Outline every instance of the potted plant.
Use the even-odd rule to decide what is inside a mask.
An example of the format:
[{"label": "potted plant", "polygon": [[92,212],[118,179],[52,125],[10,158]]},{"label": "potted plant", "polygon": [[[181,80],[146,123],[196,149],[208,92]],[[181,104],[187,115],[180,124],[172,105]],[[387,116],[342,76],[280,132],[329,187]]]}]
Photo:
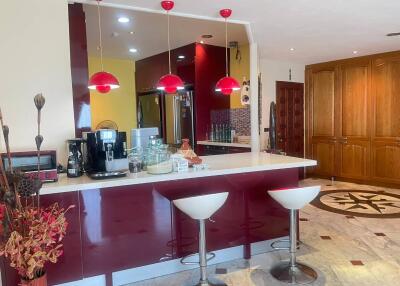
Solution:
[{"label": "potted plant", "polygon": [[3,118],[0,109],[0,121],[3,132],[6,148],[8,160],[8,167],[6,171],[2,160],[0,157],[0,233],[1,237],[0,244],[0,255],[4,256],[9,262],[11,267],[16,269],[21,279],[21,285],[30,286],[47,286],[47,278],[45,268],[46,262],[56,263],[59,257],[63,254],[62,246],[62,241],[65,235],[68,224],[65,217],[65,213],[74,206],[63,209],[56,203],[46,207],[40,207],[40,191],[42,184],[40,178],[40,149],[43,138],[40,134],[40,112],[45,102],[44,97],[40,94],[35,97],[35,102],[38,112],[38,134],[35,138],[37,148],[38,164],[38,171],[36,176],[30,177],[20,172],[13,170],[8,139],[9,130],[8,126],[3,124]]}]

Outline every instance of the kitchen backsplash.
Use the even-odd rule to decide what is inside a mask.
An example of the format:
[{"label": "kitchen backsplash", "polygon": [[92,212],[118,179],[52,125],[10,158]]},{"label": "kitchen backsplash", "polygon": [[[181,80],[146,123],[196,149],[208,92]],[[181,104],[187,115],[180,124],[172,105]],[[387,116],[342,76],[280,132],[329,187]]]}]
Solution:
[{"label": "kitchen backsplash", "polygon": [[229,109],[211,110],[211,124],[230,124],[236,131],[238,135],[250,136],[251,131],[250,116],[250,108],[251,107],[247,106],[243,108]]}]

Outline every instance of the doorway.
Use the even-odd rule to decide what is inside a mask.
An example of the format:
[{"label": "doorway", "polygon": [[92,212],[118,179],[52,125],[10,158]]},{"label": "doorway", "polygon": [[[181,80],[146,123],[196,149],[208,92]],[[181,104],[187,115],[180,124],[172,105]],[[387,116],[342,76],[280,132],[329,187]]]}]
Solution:
[{"label": "doorway", "polygon": [[277,123],[276,127],[277,141],[277,147],[289,156],[304,158],[304,84],[302,83],[276,81],[276,109]]}]

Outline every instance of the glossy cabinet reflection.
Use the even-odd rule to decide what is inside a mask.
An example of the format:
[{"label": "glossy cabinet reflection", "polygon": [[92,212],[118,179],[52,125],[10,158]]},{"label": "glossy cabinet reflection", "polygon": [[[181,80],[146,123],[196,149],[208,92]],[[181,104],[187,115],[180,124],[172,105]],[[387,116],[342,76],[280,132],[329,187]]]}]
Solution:
[{"label": "glossy cabinet reflection", "polygon": [[154,190],[152,184],[146,184],[129,187],[117,187],[109,189],[99,189],[82,191],[80,196],[81,204],[82,234],[82,244],[84,256],[83,265],[85,276],[92,276],[159,262],[167,254],[171,252],[167,243],[171,238],[171,217],[170,202]]},{"label": "glossy cabinet reflection", "polygon": [[[49,285],[65,283],[104,274],[108,277],[114,272],[182,257],[198,250],[198,227],[195,221],[174,207],[172,201],[181,198],[221,192],[229,192],[228,200],[215,214],[207,224],[207,250],[218,250],[236,246],[245,245],[243,256],[247,258],[251,255],[250,243],[284,236],[288,234],[288,213],[267,195],[267,190],[298,186],[298,168],[284,170],[266,171],[229,175],[225,175],[155,183],[71,192],[42,196],[42,206],[57,202],[65,208],[73,203],[76,207],[66,214],[70,225],[64,243],[64,255],[57,264],[48,266]],[[2,266],[8,283],[2,285],[16,285],[18,280],[15,271]]]}]

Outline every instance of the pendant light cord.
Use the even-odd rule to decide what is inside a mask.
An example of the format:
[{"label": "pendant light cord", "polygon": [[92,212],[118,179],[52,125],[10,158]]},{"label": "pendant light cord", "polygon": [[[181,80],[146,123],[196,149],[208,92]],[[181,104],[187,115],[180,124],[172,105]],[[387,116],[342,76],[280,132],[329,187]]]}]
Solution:
[{"label": "pendant light cord", "polygon": [[168,48],[169,64],[169,74],[172,74],[171,67],[171,55],[170,38],[170,18],[169,11],[167,11],[167,25],[168,33],[167,31],[168,39]]},{"label": "pendant light cord", "polygon": [[229,76],[228,69],[228,27],[227,18],[225,18],[225,38],[226,50],[225,54],[226,60],[226,76]]},{"label": "pendant light cord", "polygon": [[100,1],[102,0],[97,0],[98,14],[98,18],[99,36],[99,42],[100,56],[101,66],[101,70],[104,71],[103,60],[103,55],[102,38],[101,20],[100,5]]}]

